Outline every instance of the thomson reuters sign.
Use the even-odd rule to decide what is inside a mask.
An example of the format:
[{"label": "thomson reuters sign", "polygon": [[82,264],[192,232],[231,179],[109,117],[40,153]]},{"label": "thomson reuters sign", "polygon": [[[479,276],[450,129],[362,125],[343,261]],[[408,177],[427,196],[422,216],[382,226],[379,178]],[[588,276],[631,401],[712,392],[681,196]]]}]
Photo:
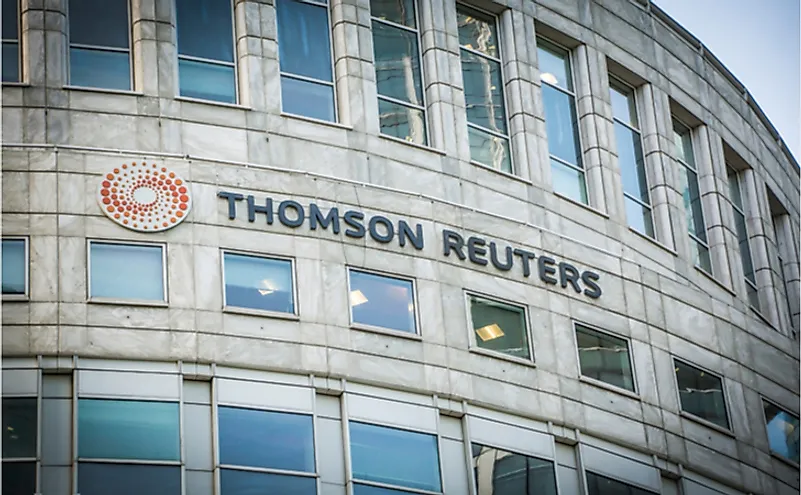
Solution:
[{"label": "thomson reuters sign", "polygon": [[192,204],[192,194],[185,180],[167,168],[153,163],[141,162],[129,162],[114,168],[106,173],[98,185],[97,196],[98,203],[106,216],[116,223],[126,228],[141,232],[157,232],[167,230],[181,223],[189,214]]}]

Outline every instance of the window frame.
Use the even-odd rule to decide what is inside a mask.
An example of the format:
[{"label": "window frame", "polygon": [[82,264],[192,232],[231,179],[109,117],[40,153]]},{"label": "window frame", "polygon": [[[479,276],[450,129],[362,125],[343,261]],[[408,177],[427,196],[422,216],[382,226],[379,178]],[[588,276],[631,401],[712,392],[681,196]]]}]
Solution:
[{"label": "window frame", "polygon": [[[754,261],[753,252],[753,248],[751,244],[751,235],[748,228],[748,217],[746,213],[747,204],[744,198],[747,198],[747,192],[741,176],[742,171],[733,167],[726,161],[724,165],[727,172],[728,192],[730,196],[731,185],[730,182],[734,178],[741,202],[742,207],[736,204],[735,198],[729,196],[729,201],[734,211],[734,215],[741,215],[743,218],[743,222],[745,230],[746,241],[748,245],[748,256],[753,273],[754,281],[750,280],[747,274],[743,273],[743,278],[746,284],[746,301],[750,309],[754,311],[762,318],[761,305],[759,298],[760,291],[756,281],[756,275],[757,269]],[[741,260],[741,265],[745,261],[744,257],[745,253],[741,252],[739,248],[740,241],[735,219],[734,232],[737,239],[737,247]],[[758,306],[754,306],[751,302],[748,292],[749,287],[754,290],[758,302]]]},{"label": "window frame", "polygon": [[21,9],[21,0],[13,0],[17,6],[17,14],[16,18],[17,30],[17,39],[5,38],[0,38],[0,48],[7,43],[15,43],[17,46],[17,79],[14,81],[2,81],[2,85],[17,85],[24,84],[23,63],[22,56],[23,52],[22,48],[22,25],[21,18],[22,14]]},{"label": "window frame", "polygon": [[[168,242],[152,242],[128,240],[88,238],[86,240],[86,277],[87,303],[112,304],[138,306],[150,306],[165,307],[169,305],[168,260]],[[160,247],[162,256],[162,288],[164,296],[162,300],[122,299],[92,296],[91,285],[92,264],[91,259],[91,249],[92,243],[131,246]]]},{"label": "window frame", "polygon": [[[555,457],[550,459],[527,453],[522,452],[517,449],[499,446],[496,442],[488,443],[484,443],[474,440],[468,435],[463,441],[469,461],[468,470],[468,475],[472,480],[475,480],[476,471],[475,458],[472,454],[472,450],[473,446],[477,445],[516,455],[522,456],[528,458],[551,463],[554,477],[554,485],[557,494],[561,493],[559,490],[559,478],[558,467],[561,465]],[[521,428],[523,426],[515,424],[513,427]],[[475,483],[475,481],[470,481],[469,484]],[[476,494],[478,490],[476,486]]]},{"label": "window frame", "polygon": [[[35,457],[13,457],[5,458],[0,452],[0,470],[5,463],[33,463],[35,467],[35,478],[34,485],[36,488],[36,493],[40,493],[42,483],[41,479],[42,461],[42,432],[43,426],[42,422],[43,416],[42,411],[43,399],[42,372],[40,368],[37,371],[37,392],[7,394],[3,392],[0,396],[0,402],[7,400],[22,399],[36,399],[36,452]],[[4,371],[9,368],[3,368]]]},{"label": "window frame", "polygon": [[[801,416],[790,411],[786,408],[780,405],[775,401],[768,399],[764,394],[759,394],[762,404],[761,413],[763,421],[765,434],[768,436],[768,423],[767,418],[765,415],[765,407],[766,403],[775,407],[781,411],[797,417],[801,420]],[[796,468],[799,468],[799,463],[782,455],[771,448],[769,438],[768,440],[768,449],[771,456],[787,463]]]},{"label": "window frame", "polygon": [[[220,255],[221,281],[222,299],[222,311],[225,313],[235,313],[278,318],[294,320],[298,320],[300,315],[298,292],[296,261],[295,257],[258,253],[248,251],[232,249],[222,247],[219,249]],[[240,256],[244,256],[253,258],[289,262],[291,271],[293,312],[289,313],[238,306],[233,306],[228,304],[226,298],[225,255],[226,253]]]},{"label": "window frame", "polygon": [[[511,300],[469,289],[463,289],[463,296],[465,303],[466,326],[468,334],[468,351],[472,353],[482,354],[494,358],[502,359],[529,366],[536,366],[532,335],[531,332],[530,315],[528,305],[511,301]],[[480,348],[476,340],[475,333],[472,322],[472,308],[470,298],[475,297],[523,309],[524,329],[526,336],[529,358],[523,358],[490,349]]]},{"label": "window frame", "polygon": [[651,495],[660,495],[649,488],[644,488],[642,485],[636,484],[630,480],[624,480],[616,476],[608,474],[602,474],[593,469],[584,469],[584,474],[580,476],[587,487],[585,492],[589,494],[589,485],[588,474],[597,477],[606,479],[623,485],[629,488],[633,488],[640,492],[642,492]]},{"label": "window frame", "polygon": [[[725,381],[723,375],[712,371],[707,368],[694,364],[687,360],[679,357],[675,355],[671,355],[676,396],[677,398],[680,415],[681,416],[725,434],[731,436],[733,435],[732,424],[730,413],[731,409],[725,387]],[[683,409],[681,401],[680,389],[676,372],[676,362],[679,362],[696,370],[710,375],[718,379],[721,385],[721,394],[723,399],[724,413],[728,427],[724,427],[702,417],[696,415]]]},{"label": "window frame", "polygon": [[[575,349],[580,381],[585,381],[590,384],[639,400],[641,399],[639,394],[632,341],[630,337],[615,333],[578,320],[572,320],[573,332],[573,336],[575,340]],[[582,370],[577,336],[580,326],[597,333],[625,341],[627,347],[629,366],[631,371],[633,390],[629,390],[607,382],[585,375]]]},{"label": "window frame", "polygon": [[[368,331],[405,338],[416,340],[422,340],[422,334],[419,317],[419,300],[417,292],[416,278],[403,275],[392,274],[388,272],[346,264],[347,299],[349,319],[349,328],[354,329]],[[353,318],[353,306],[350,302],[349,296],[351,292],[351,271],[361,272],[370,275],[410,282],[412,287],[412,299],[414,310],[414,314],[415,332],[407,332],[385,327],[378,326],[355,322]]]},{"label": "window frame", "polygon": [[2,236],[1,241],[22,241],[24,246],[24,294],[2,294],[2,301],[6,302],[15,301],[28,301],[30,298],[30,241],[29,236]]}]

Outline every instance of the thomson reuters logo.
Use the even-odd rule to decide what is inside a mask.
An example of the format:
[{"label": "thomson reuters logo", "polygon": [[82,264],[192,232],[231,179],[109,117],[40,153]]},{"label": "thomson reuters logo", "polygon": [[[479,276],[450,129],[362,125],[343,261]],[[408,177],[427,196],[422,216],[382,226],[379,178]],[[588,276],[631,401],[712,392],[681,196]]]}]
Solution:
[{"label": "thomson reuters logo", "polygon": [[167,230],[181,223],[191,211],[192,198],[189,186],[182,178],[168,168],[144,162],[130,162],[117,167],[105,174],[100,182],[97,193],[98,202],[102,210],[111,220],[128,229],[143,232],[155,232]]}]

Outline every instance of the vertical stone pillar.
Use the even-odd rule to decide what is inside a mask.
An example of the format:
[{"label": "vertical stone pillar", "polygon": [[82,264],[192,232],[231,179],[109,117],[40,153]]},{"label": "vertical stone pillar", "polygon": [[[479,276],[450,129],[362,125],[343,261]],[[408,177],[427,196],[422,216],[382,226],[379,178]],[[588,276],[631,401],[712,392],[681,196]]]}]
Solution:
[{"label": "vertical stone pillar", "polygon": [[[799,325],[800,304],[801,294],[799,288],[801,279],[799,275],[798,238],[792,227],[792,222],[789,214],[783,214],[775,218],[777,249],[784,263],[776,268],[783,271],[786,295],[779,294],[779,297],[786,297],[789,303],[788,327],[793,329],[797,334],[801,329]],[[785,302],[780,300],[778,304],[780,308]]]},{"label": "vertical stone pillar", "polygon": [[764,182],[757,177],[753,170],[749,168],[741,172],[745,191],[745,207],[746,221],[760,304],[760,313],[776,327],[780,327],[781,322],[778,311],[775,285],[769,257],[767,231],[764,222],[771,217],[767,211],[768,206],[766,202],[760,200],[767,197]]},{"label": "vertical stone pillar", "polygon": [[133,67],[133,89],[148,96],[171,98],[178,94],[177,67],[177,48],[175,44],[175,24],[174,2],[167,0],[133,0],[131,6],[132,37],[131,52]]},{"label": "vertical stone pillar", "polygon": [[[277,64],[277,51],[275,13],[272,1],[234,0],[235,50],[239,103],[254,110],[267,111],[267,95],[264,76],[265,54],[270,52],[274,55],[272,60]],[[275,98],[276,107],[269,109],[277,111],[277,104],[279,100]],[[276,64],[275,71],[277,75],[278,69]],[[280,92],[280,81],[277,90]]]},{"label": "vertical stone pillar", "polygon": [[371,26],[369,0],[331,0],[330,11],[332,26],[332,39],[334,55],[334,70],[336,86],[336,94],[339,122],[360,131],[375,134],[379,133],[378,107]]}]

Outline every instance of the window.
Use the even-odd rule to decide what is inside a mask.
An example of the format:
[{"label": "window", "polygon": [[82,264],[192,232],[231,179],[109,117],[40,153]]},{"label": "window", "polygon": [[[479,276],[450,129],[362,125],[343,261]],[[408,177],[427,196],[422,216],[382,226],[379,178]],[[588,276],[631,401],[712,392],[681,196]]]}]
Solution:
[{"label": "window", "polygon": [[513,173],[510,151],[509,138],[504,99],[504,84],[501,65],[501,56],[498,44],[498,35],[495,17],[481,13],[457,4],[457,19],[464,90],[467,118],[469,146],[472,161],[509,173]]},{"label": "window", "polygon": [[609,83],[619,165],[623,184],[626,214],[629,226],[639,232],[652,238],[655,236],[653,222],[652,209],[649,197],[649,191],[642,147],[642,140],[639,128],[636,103],[634,89],[615,79],[611,78]]},{"label": "window", "polygon": [[276,7],[281,87],[282,110],[286,113],[309,117],[332,122],[336,121],[336,116],[330,35],[331,35],[327,0],[276,0]]},{"label": "window", "polygon": [[477,495],[557,495],[557,491],[554,467],[552,462],[477,444],[472,444],[472,452],[474,476]]},{"label": "window", "polygon": [[219,406],[218,411],[219,433],[219,452],[221,468],[220,480],[222,493],[229,495],[242,495],[254,493],[291,493],[297,495],[316,493],[314,437],[312,417],[307,415],[284,413],[241,408]]},{"label": "window", "polygon": [[723,390],[722,378],[678,360],[674,359],[674,364],[682,411],[721,427],[729,430],[729,424],[727,415]]},{"label": "window", "polygon": [[426,146],[427,141],[424,91],[421,74],[421,60],[419,50],[419,35],[414,0],[371,0],[372,27],[379,112],[381,133]]},{"label": "window", "polygon": [[687,217],[688,230],[691,241],[691,248],[694,264],[708,273],[712,273],[711,261],[702,204],[697,170],[694,157],[691,129],[674,119],[673,124],[673,133],[676,156],[681,166],[679,170],[684,207]]},{"label": "window", "polygon": [[176,0],[176,21],[179,83],[179,95],[188,97],[236,104],[237,99],[232,7],[231,0]]},{"label": "window", "polygon": [[415,314],[414,285],[411,280],[380,275],[351,269],[349,273],[349,295],[352,323],[395,330],[415,334],[417,330]]},{"label": "window", "polygon": [[587,471],[586,473],[587,481],[587,487],[588,495],[653,495],[655,493],[609,478]]},{"label": "window", "polygon": [[745,211],[744,198],[746,196],[740,175],[732,169],[728,167],[727,172],[731,198],[733,208],[736,231],[743,270],[746,286],[748,300],[751,306],[758,311],[760,308],[758,290],[756,282],[754,265],[751,253],[749,236],[747,228]]},{"label": "window", "polygon": [[223,256],[224,282],[225,286],[224,295],[224,306],[229,307],[237,307],[281,313],[295,314],[293,269],[291,260],[267,258],[224,252]]},{"label": "window", "polygon": [[537,38],[538,58],[547,135],[554,191],[582,203],[588,203],[585,174],[582,161],[578,122],[569,51],[540,38]]},{"label": "window", "polygon": [[581,375],[630,391],[635,392],[632,368],[628,344],[626,340],[581,325],[575,325]]},{"label": "window", "polygon": [[468,294],[468,298],[475,343],[479,349],[487,350],[527,360],[531,360],[531,354],[528,336],[525,308],[475,295]]},{"label": "window", "polygon": [[181,491],[181,480],[179,425],[179,404],[172,402],[154,402],[123,400],[78,399],[78,492],[84,495],[101,495],[111,492],[125,494],[149,493],[178,495]]},{"label": "window", "polygon": [[69,0],[68,12],[69,26],[69,85],[122,90],[131,90],[130,34],[129,7],[127,0]]},{"label": "window", "polygon": [[354,483],[354,495],[392,495],[400,493],[411,493],[401,490],[388,490],[370,484],[372,483],[396,487],[441,492],[441,485],[437,439],[435,435],[415,432],[356,422],[349,422],[351,460]]},{"label": "window", "polygon": [[89,291],[90,299],[97,298],[119,300],[166,301],[166,285],[164,273],[164,247],[156,245],[124,244],[89,241]]},{"label": "window", "polygon": [[784,410],[774,404],[763,399],[763,404],[766,426],[770,449],[773,453],[799,464],[799,417]]},{"label": "window", "polygon": [[27,296],[28,265],[27,240],[22,238],[6,238],[2,240],[2,293],[5,298],[18,298]]},{"label": "window", "polygon": [[17,494],[32,494],[36,492],[37,434],[38,424],[37,398],[4,398],[2,400],[2,493]]},{"label": "window", "polygon": [[19,35],[19,0],[2,0],[2,82],[20,82],[20,58]]},{"label": "window", "polygon": [[788,333],[795,339],[797,331],[793,327],[797,317],[798,298],[791,295],[794,291],[789,276],[790,275],[786,260],[792,260],[797,258],[795,244],[792,240],[793,238],[790,215],[773,192],[767,187],[768,203],[775,237],[776,257],[771,259],[776,265],[773,269],[778,279],[777,288],[780,294],[778,305],[788,318]]}]

